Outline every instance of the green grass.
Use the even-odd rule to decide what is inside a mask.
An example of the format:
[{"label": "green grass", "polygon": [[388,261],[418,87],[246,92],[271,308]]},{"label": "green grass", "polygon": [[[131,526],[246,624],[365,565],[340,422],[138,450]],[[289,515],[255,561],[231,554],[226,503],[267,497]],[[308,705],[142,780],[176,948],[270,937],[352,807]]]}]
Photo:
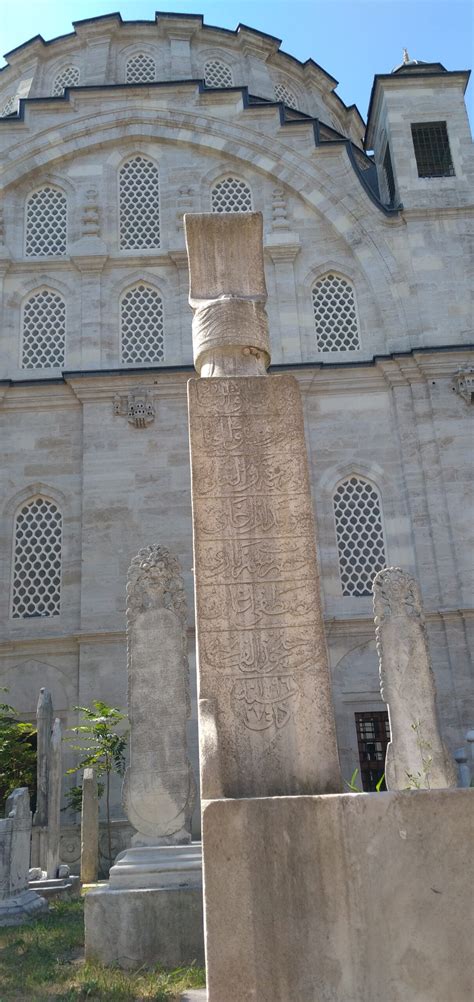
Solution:
[{"label": "green grass", "polygon": [[83,900],[73,901],[52,905],[48,915],[26,925],[0,930],[0,1002],[41,1002],[48,999],[57,1002],[78,1002],[83,999],[93,1002],[132,1002],[136,1000],[153,1000],[157,1002],[171,1002],[188,988],[204,987],[204,970],[192,967],[168,971],[158,966],[151,971],[126,972],[116,968],[105,968],[98,964],[84,962],[84,933]]}]

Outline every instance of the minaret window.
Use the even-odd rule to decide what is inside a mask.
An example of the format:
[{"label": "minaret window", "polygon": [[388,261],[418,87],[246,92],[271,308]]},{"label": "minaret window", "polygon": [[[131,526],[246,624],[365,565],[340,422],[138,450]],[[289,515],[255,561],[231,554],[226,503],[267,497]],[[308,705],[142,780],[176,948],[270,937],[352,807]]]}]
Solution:
[{"label": "minaret window", "polygon": [[413,142],[419,177],[433,178],[455,176],[449,143],[446,121],[441,122],[419,123],[413,123],[411,127]]},{"label": "minaret window", "polygon": [[390,201],[390,204],[393,204],[395,200],[395,183],[389,143],[387,143],[383,161],[383,166],[384,174]]}]

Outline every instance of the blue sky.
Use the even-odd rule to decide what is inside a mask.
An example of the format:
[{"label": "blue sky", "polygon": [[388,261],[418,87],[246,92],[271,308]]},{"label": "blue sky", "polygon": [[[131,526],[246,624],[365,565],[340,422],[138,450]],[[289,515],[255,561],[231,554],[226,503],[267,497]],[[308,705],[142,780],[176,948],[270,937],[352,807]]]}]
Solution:
[{"label": "blue sky", "polygon": [[[46,40],[71,30],[72,21],[120,10],[124,19],[153,19],[155,10],[202,13],[207,23],[233,29],[240,22],[281,38],[283,49],[301,60],[311,57],[340,82],[337,91],[346,104],[355,103],[365,118],[374,74],[388,72],[401,61],[402,47],[407,47],[411,57],[429,61],[440,61],[449,69],[466,69],[473,65],[473,35],[474,7],[471,0],[273,0],[230,2],[226,0],[175,1],[170,4],[140,0],[107,1],[101,0],[0,0],[0,53],[5,53],[36,34],[42,34]],[[474,115],[474,87],[471,83],[468,93],[472,121]]]}]

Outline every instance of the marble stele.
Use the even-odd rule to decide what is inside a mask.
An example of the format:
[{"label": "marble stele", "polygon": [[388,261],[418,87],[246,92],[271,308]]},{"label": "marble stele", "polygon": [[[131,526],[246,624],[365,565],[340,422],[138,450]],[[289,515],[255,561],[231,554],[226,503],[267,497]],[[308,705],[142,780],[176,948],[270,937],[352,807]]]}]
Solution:
[{"label": "marble stele", "polygon": [[190,303],[194,311],[193,336],[195,367],[202,377],[189,380],[188,395],[192,481],[195,589],[198,649],[201,792],[203,799],[336,792],[341,786],[316,556],[315,534],[300,395],[296,380],[290,376],[266,377],[270,351],[265,305],[266,291],[263,267],[262,220],[260,213],[185,215],[185,227],[190,269]]},{"label": "marble stele", "polygon": [[17,925],[36,915],[47,911],[48,906],[45,900],[28,887],[29,875],[31,831],[32,816],[30,809],[29,793],[27,788],[17,788],[9,796],[6,803],[5,818],[0,821],[0,926]]},{"label": "marble stele", "polygon": [[388,707],[391,735],[386,754],[385,777],[387,789],[400,790],[412,788],[445,788],[457,786],[457,769],[441,737],[436,701],[436,689],[430,654],[423,607],[419,585],[412,575],[397,567],[389,567],[377,573],[373,583],[375,627],[380,670],[381,695]]},{"label": "marble stele", "polygon": [[81,883],[92,883],[97,881],[99,864],[99,807],[98,788],[96,770],[91,767],[86,767],[83,773],[82,796],[81,829],[81,868],[80,873]]}]

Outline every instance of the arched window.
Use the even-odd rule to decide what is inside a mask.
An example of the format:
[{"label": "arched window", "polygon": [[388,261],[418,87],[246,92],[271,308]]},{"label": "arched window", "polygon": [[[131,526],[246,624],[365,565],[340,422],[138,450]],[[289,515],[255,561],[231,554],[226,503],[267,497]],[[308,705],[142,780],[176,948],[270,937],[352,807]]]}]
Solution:
[{"label": "arched window", "polygon": [[363,596],[371,594],[372,581],[376,573],[386,566],[386,560],[380,500],[377,490],[366,480],[356,475],[352,475],[339,484],[334,494],[334,509],[339,565],[343,596]]},{"label": "arched window", "polygon": [[159,174],[157,166],[150,160],[140,155],[127,160],[120,169],[119,178],[120,225],[120,249],[135,249],[160,248],[159,188]]},{"label": "arched window", "polygon": [[55,503],[42,497],[36,497],[26,502],[17,514],[15,522],[12,592],[12,618],[49,617],[59,615],[60,610],[61,559],[62,517],[60,511]]},{"label": "arched window", "polygon": [[121,350],[121,363],[136,364],[159,363],[164,361],[164,345],[163,300],[157,291],[143,282],[140,282],[125,292],[121,299],[120,308]]},{"label": "arched window", "polygon": [[80,75],[79,67],[73,66],[68,66],[61,69],[54,79],[52,91],[52,96],[62,96],[66,87],[73,87],[79,85]]},{"label": "arched window", "polygon": [[233,80],[232,71],[228,65],[222,61],[217,59],[213,59],[206,62],[204,69],[204,81],[206,86],[213,87],[233,87]]},{"label": "arched window", "polygon": [[146,53],[137,53],[129,58],[126,65],[126,83],[133,83],[154,82],[156,78],[156,66],[155,61],[152,56]]},{"label": "arched window", "polygon": [[57,256],[66,254],[67,228],[67,203],[65,195],[59,189],[46,185],[29,196],[26,207],[26,239],[25,252],[26,256]]},{"label": "arched window", "polygon": [[330,272],[318,279],[312,288],[312,298],[318,350],[322,352],[339,351],[348,351],[360,349],[359,327],[354,290],[352,284],[346,279],[334,273]]},{"label": "arched window", "polygon": [[237,212],[252,211],[252,197],[250,189],[246,183],[235,177],[227,177],[215,185],[211,193],[211,206],[213,212]]},{"label": "arched window", "polygon": [[293,90],[285,84],[281,83],[275,83],[275,96],[277,101],[280,101],[290,108],[297,110],[298,102],[297,96]]},{"label": "arched window", "polygon": [[22,355],[21,364],[22,368],[35,369],[39,368],[60,367],[64,366],[66,323],[66,305],[64,300],[57,292],[44,288],[33,293],[24,303],[22,313]]}]

